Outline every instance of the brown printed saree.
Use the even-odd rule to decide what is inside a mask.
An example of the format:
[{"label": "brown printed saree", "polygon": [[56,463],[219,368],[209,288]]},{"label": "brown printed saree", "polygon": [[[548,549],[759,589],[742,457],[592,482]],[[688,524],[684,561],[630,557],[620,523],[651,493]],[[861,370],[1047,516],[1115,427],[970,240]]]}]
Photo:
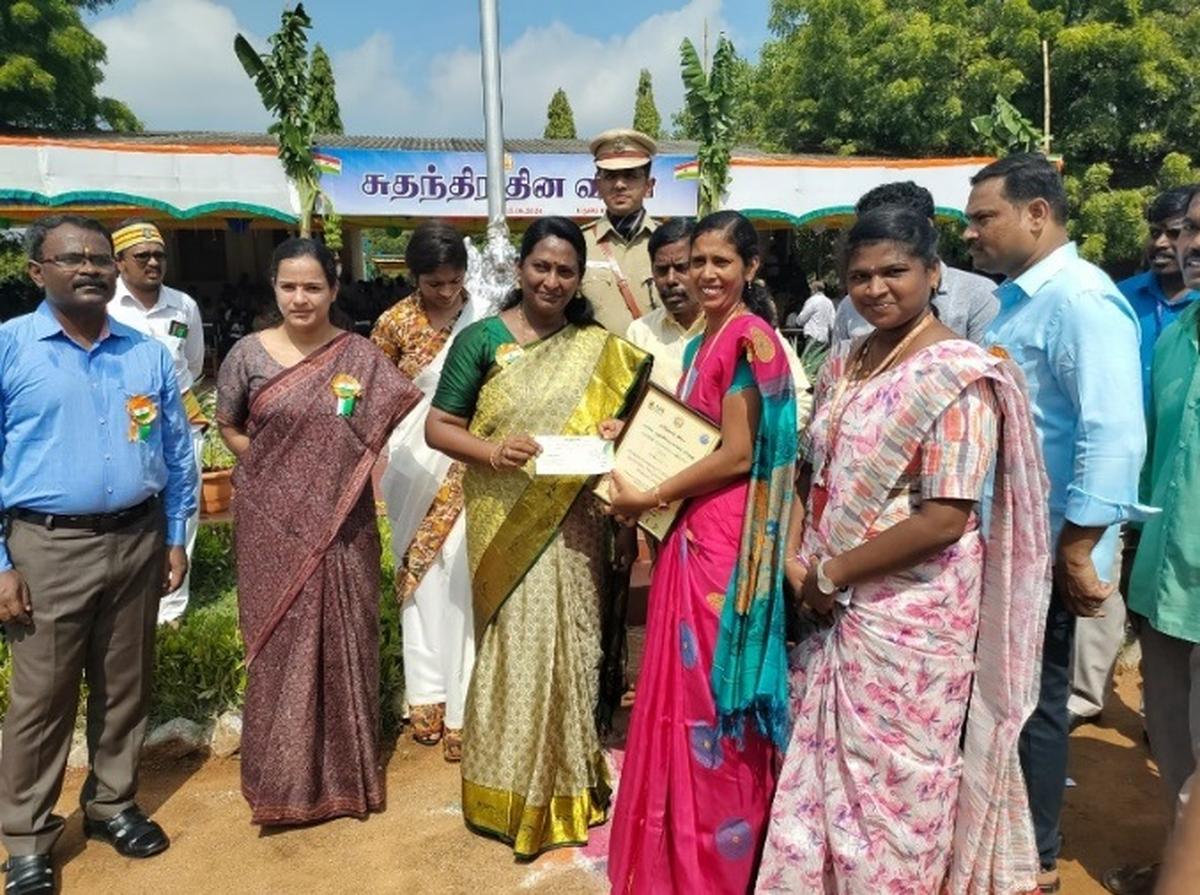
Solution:
[{"label": "brown printed saree", "polygon": [[[252,442],[236,468],[234,509],[240,625],[245,644],[248,679],[243,718],[242,788],[257,824],[307,823],[342,815],[362,816],[383,806],[383,793],[378,764],[378,624],[380,544],[369,474],[394,425],[419,401],[420,393],[367,339],[344,333],[294,366],[280,370],[254,390],[256,368],[271,360],[254,335],[239,342],[220,372],[218,419],[245,430]],[[335,377],[350,377],[360,392],[348,414],[332,389]]]}]

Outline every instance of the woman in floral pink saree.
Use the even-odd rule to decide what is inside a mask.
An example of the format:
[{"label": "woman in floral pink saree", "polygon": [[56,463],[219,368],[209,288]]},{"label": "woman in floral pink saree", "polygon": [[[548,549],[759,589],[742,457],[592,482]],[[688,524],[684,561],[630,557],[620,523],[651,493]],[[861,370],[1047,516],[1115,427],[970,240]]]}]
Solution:
[{"label": "woman in floral pink saree", "polygon": [[[792,704],[795,723],[779,783],[757,885],[759,891],[853,895],[1012,895],[1036,890],[1037,855],[1017,751],[1017,735],[1036,701],[1050,565],[1044,472],[1020,377],[1012,364],[952,335],[929,310],[938,270],[935,232],[926,218],[906,209],[884,208],[860,217],[847,237],[846,283],[856,307],[878,329],[828,365],[817,390],[818,407],[809,436],[812,467],[807,514],[793,513],[788,574],[823,626],[797,646],[792,657]],[[994,467],[994,484],[986,537],[975,511]]]},{"label": "woman in floral pink saree", "polygon": [[722,426],[721,451],[664,481],[653,495],[622,485],[612,504],[619,513],[635,515],[661,502],[691,497],[660,549],[650,588],[646,643],[615,808],[608,872],[615,893],[745,893],[751,882],[765,827],[781,747],[787,737],[786,652],[783,593],[783,539],[779,520],[790,502],[796,454],[795,403],[791,372],[777,335],[765,319],[768,298],[752,282],[757,265],[757,238],[749,221],[733,212],[719,212],[698,223],[692,243],[692,278],[708,321],[706,332],[687,346],[678,397]]}]

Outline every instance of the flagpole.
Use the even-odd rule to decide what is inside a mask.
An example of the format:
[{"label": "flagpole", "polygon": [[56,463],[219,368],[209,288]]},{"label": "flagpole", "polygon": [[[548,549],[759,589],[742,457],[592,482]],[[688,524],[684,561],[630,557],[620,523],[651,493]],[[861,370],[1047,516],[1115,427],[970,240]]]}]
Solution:
[{"label": "flagpole", "polygon": [[482,86],[487,170],[486,174],[489,236],[496,230],[505,228],[505,185],[501,83],[501,70],[497,0],[479,0]]}]

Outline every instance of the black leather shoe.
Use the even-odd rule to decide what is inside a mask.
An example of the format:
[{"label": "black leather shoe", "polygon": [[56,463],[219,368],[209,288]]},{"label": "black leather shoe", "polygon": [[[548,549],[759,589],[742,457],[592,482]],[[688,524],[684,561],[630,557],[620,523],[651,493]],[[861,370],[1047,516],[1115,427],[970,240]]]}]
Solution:
[{"label": "black leather shoe", "polygon": [[133,858],[146,858],[164,851],[169,847],[169,839],[159,824],[152,820],[136,805],[103,822],[84,817],[84,832],[87,837],[107,842],[122,856]]},{"label": "black leather shoe", "polygon": [[55,888],[54,874],[49,854],[36,854],[10,857],[4,867],[6,872],[5,895],[53,895]]}]

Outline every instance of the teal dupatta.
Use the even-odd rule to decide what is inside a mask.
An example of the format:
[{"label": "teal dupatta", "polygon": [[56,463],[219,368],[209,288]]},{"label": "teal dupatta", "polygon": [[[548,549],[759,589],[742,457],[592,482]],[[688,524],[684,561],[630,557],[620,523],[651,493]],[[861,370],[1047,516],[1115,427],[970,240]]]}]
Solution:
[{"label": "teal dupatta", "polygon": [[727,342],[729,349],[744,353],[763,403],[756,436],[738,561],[727,589],[713,661],[711,681],[714,693],[718,727],[722,733],[740,737],[747,719],[753,720],[761,734],[783,750],[790,736],[784,571],[787,526],[792,504],[797,447],[796,406],[793,378],[777,334],[765,322],[749,315]]}]

